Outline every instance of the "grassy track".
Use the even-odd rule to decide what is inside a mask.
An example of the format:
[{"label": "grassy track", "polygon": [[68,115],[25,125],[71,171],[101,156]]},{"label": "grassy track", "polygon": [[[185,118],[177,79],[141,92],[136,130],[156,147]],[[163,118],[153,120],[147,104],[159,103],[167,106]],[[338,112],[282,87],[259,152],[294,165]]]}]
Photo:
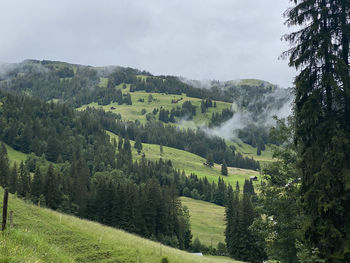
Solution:
[{"label": "grassy track", "polygon": [[[14,211],[14,228],[8,227],[6,231],[0,235],[0,262],[65,262],[82,262],[86,263],[93,262],[139,262],[147,262],[152,263],[161,262],[162,257],[167,257],[170,263],[210,262],[215,263],[223,263],[236,262],[228,259],[200,257],[189,253],[168,247],[159,244],[127,233],[122,231],[84,220],[28,204],[12,195],[10,195],[9,202],[9,210]],[[3,196],[3,189],[0,187],[0,196]],[[0,208],[2,211],[2,202]]]},{"label": "grassy track", "polygon": [[218,242],[225,243],[224,231],[226,226],[225,217],[225,208],[211,203],[206,202],[185,197],[180,197],[181,203],[189,208],[190,216],[191,229],[193,234],[193,239],[198,237],[201,242],[202,243],[208,246],[213,245],[211,246],[216,247]]}]

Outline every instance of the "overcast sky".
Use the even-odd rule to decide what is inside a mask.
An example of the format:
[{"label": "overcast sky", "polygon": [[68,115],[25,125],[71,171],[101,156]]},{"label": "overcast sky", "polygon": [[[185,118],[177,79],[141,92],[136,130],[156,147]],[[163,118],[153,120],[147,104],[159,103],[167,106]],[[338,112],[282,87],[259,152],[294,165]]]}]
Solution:
[{"label": "overcast sky", "polygon": [[284,87],[290,86],[296,72],[289,68],[286,60],[278,60],[279,54],[288,48],[287,44],[280,41],[281,36],[289,30],[283,25],[284,19],[282,14],[289,5],[289,0],[112,0],[10,0],[0,0],[1,7],[0,16],[0,62],[19,62],[27,58],[56,60],[95,66],[110,65],[127,66],[149,71],[154,74],[165,74],[182,76],[192,79],[205,80],[209,79],[226,80],[244,78],[256,78],[266,80]]}]

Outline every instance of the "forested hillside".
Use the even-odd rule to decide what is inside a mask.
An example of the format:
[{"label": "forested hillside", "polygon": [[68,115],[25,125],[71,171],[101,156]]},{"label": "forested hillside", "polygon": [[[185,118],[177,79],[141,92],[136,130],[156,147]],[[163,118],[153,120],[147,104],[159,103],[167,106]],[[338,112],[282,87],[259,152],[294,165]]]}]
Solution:
[{"label": "forested hillside", "polygon": [[[74,108],[93,103],[103,106],[108,105],[108,109],[121,109],[127,105],[133,105],[132,97],[139,102],[150,103],[156,99],[151,96],[140,97],[136,95],[140,92],[163,94],[167,95],[171,107],[164,107],[155,105],[153,109],[147,112],[143,107],[139,109],[139,119],[147,118],[147,122],[157,119],[165,123],[177,123],[183,119],[190,120],[195,119],[197,125],[205,124],[212,128],[219,126],[231,119],[236,114],[244,114],[244,124],[238,123],[228,131],[229,137],[236,136],[246,143],[259,148],[259,152],[264,150],[266,144],[271,143],[268,136],[269,120],[273,114],[277,114],[290,100],[291,95],[290,91],[278,87],[267,82],[254,80],[221,82],[213,81],[208,85],[203,87],[196,82],[172,76],[155,76],[147,72],[131,68],[113,67],[105,67],[97,68],[89,66],[75,65],[62,62],[27,60],[21,63],[4,65],[0,75],[0,89],[11,93],[24,94],[47,101],[52,100],[66,103]],[[233,103],[232,107],[228,106],[219,110],[210,110],[216,108],[218,102],[226,102]],[[192,99],[196,98],[199,102],[194,104]]]}]

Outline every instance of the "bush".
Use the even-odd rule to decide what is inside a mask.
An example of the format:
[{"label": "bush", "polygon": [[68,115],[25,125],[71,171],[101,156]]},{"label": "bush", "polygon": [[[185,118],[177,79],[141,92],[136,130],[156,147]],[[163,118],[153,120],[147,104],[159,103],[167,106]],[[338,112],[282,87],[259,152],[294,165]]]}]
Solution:
[{"label": "bush", "polygon": [[151,113],[147,113],[146,116],[147,121],[154,121],[155,120],[155,116]]},{"label": "bush", "polygon": [[188,187],[185,187],[183,190],[183,196],[187,197],[191,197],[191,192]]},{"label": "bush", "polygon": [[193,199],[200,200],[201,198],[201,197],[197,189],[194,188],[191,192],[191,196]]},{"label": "bush", "polygon": [[197,236],[193,242],[192,242],[191,246],[191,250],[194,252],[201,252],[202,248],[202,245],[198,237]]}]

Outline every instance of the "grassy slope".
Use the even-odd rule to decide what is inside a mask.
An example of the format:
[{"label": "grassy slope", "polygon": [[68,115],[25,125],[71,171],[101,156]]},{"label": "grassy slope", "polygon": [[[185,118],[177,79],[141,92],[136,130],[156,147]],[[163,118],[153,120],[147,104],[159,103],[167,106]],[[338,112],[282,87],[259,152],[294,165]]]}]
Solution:
[{"label": "grassy slope", "polygon": [[[133,105],[119,105],[116,103],[112,103],[108,105],[102,106],[95,103],[91,103],[78,108],[78,110],[83,110],[87,107],[103,108],[105,111],[109,111],[121,114],[121,115],[124,120],[133,121],[138,120],[145,124],[146,120],[146,114],[152,112],[154,108],[160,108],[161,106],[166,109],[170,110],[174,107],[181,106],[183,102],[189,100],[193,105],[197,106],[197,113],[194,117],[193,121],[182,121],[179,125],[186,128],[195,128],[199,125],[208,124],[211,118],[212,113],[216,112],[221,113],[222,109],[227,108],[231,108],[232,104],[224,102],[217,101],[217,107],[208,108],[206,113],[202,114],[200,110],[200,104],[201,100],[196,98],[188,97],[184,94],[182,95],[178,95],[155,93],[149,93],[140,91],[130,93],[132,98]],[[233,143],[239,152],[243,153],[243,155],[254,158],[262,163],[268,162],[272,160],[272,154],[268,146],[267,150],[262,152],[261,156],[257,156],[256,153],[257,149],[250,146],[242,142],[238,138],[238,142]],[[126,84],[127,89],[122,89],[123,84],[121,84],[116,87],[121,90],[124,94],[129,91],[130,85]],[[100,86],[107,86],[107,78],[101,78],[100,82]],[[179,103],[175,104],[170,103],[172,99],[178,99],[182,97],[183,99]],[[251,80],[241,80],[246,82],[251,85],[256,84],[256,82],[263,83],[259,80],[253,80],[254,82],[250,83]],[[148,104],[148,96],[151,94],[155,100]],[[142,108],[146,110],[146,113],[142,115],[141,112]],[[145,76],[140,75],[139,78],[148,78]],[[144,102],[137,101],[144,98]],[[115,110],[111,110],[111,106],[115,108]],[[156,118],[157,120],[159,113],[157,113]]]},{"label": "grassy slope", "polygon": [[[146,121],[146,115],[147,113],[151,113],[154,108],[158,108],[162,107],[170,111],[173,107],[180,106],[186,101],[190,101],[193,105],[197,106],[196,113],[198,113],[194,117],[193,121],[196,125],[207,124],[211,117],[212,113],[217,112],[221,113],[222,109],[231,107],[231,104],[225,102],[217,101],[217,107],[215,108],[213,107],[208,109],[206,113],[202,114],[200,108],[201,99],[194,98],[185,96],[185,94],[181,95],[176,95],[156,93],[149,93],[141,91],[137,91],[130,93],[132,100],[133,105],[118,105],[118,103],[112,103],[108,105],[103,106],[96,103],[91,103],[78,108],[78,110],[82,110],[89,106],[97,108],[102,108],[106,111],[110,111],[121,114],[122,118],[125,120],[135,121],[137,119],[143,123],[147,122]],[[171,101],[173,99],[179,99],[182,97],[183,99],[176,104],[172,104]],[[148,96],[152,95],[155,101],[148,103]],[[129,91],[129,85],[125,85],[128,87],[126,89],[122,90],[124,94]],[[147,110],[145,115],[140,114],[142,109]],[[137,101],[140,99],[144,99],[144,102]],[[112,106],[116,108],[115,110],[111,110]],[[159,113],[157,113],[156,118],[157,120]]]},{"label": "grassy slope", "polygon": [[16,150],[6,144],[5,145],[7,149],[8,156],[11,163],[17,162],[18,164],[23,161],[24,162],[27,158],[28,154],[23,153]]},{"label": "grassy slope", "polygon": [[[159,244],[127,233],[122,231],[84,220],[71,216],[66,215],[50,210],[41,208],[28,204],[12,195],[10,195],[9,202],[9,210],[14,211],[14,228],[9,227],[5,232],[0,235],[0,262],[102,262],[136,262],[139,257],[139,262],[160,262],[162,257],[167,257],[170,263],[185,262],[233,262],[235,261],[220,258],[216,259],[196,256],[189,253],[168,247]],[[3,189],[0,187],[0,196],[3,196]]]},{"label": "grassy slope", "polygon": [[260,156],[259,156],[255,153],[257,152],[257,148],[252,147],[251,145],[243,143],[243,142],[236,138],[237,142],[233,143],[235,146],[238,152],[242,153],[243,155],[248,157],[252,157],[256,160],[263,164],[266,163],[270,162],[273,160],[272,157],[272,149],[270,145],[266,145],[266,149],[263,151],[262,151]]},{"label": "grassy slope", "polygon": [[[145,152],[146,159],[150,160],[157,161],[161,158],[165,160],[170,160],[175,168],[185,171],[188,175],[192,173],[196,174],[199,178],[207,177],[208,181],[217,183],[220,174],[221,166],[216,164],[213,168],[208,167],[203,165],[206,160],[200,156],[181,150],[169,147],[163,146],[163,153],[164,154],[160,155],[160,149],[159,145],[153,144],[148,144],[142,143],[143,147],[142,152]],[[229,167],[228,170],[229,175],[224,177],[225,182],[235,185],[236,181],[243,185],[244,180],[248,178],[253,175],[259,176],[258,172],[251,170]],[[131,141],[134,159],[139,160],[142,158],[141,155],[138,155],[136,149],[133,147],[135,142]],[[115,137],[117,139],[116,135],[110,132],[108,132],[111,138]]]},{"label": "grassy slope", "polygon": [[224,233],[226,225],[225,218],[225,208],[211,203],[206,202],[185,197],[180,197],[181,203],[189,208],[190,216],[191,228],[193,235],[193,239],[198,237],[201,242],[202,243],[208,246],[213,245],[211,246],[216,247],[218,242],[225,243]]}]

